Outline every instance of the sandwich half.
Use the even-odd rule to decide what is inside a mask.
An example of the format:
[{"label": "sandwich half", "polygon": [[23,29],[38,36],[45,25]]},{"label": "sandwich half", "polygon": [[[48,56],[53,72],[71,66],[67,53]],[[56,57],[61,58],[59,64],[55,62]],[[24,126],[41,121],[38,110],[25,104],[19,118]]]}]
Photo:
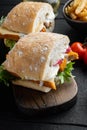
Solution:
[{"label": "sandwich half", "polygon": [[61,83],[63,83],[71,77],[72,77],[72,72],[71,74],[72,68],[72,64],[74,63],[70,62],[75,59],[78,59],[78,55],[71,50],[69,46],[69,42],[70,42],[68,37],[64,35],[60,34],[53,33],[47,32],[39,32],[35,33],[31,33],[25,36],[18,40],[18,41],[14,46],[8,53],[6,56],[6,59],[2,65],[4,71],[6,71],[12,75],[10,76],[14,76],[16,78],[11,78],[11,80],[13,84],[22,86],[45,92],[49,92],[52,89],[56,90],[57,88],[56,86]]},{"label": "sandwich half", "polygon": [[0,27],[0,38],[9,39],[17,41],[20,37],[32,32],[48,32],[53,31],[54,27],[54,21],[55,17],[52,6],[50,4],[42,2],[22,2],[18,4],[13,8],[11,10],[7,15],[6,17],[3,21]]}]

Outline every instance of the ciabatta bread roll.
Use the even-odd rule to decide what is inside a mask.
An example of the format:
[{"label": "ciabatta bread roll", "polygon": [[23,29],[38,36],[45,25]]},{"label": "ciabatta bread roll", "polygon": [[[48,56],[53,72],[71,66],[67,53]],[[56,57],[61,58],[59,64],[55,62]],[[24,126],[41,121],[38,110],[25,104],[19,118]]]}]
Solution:
[{"label": "ciabatta bread roll", "polygon": [[[10,39],[12,39],[10,38],[15,39],[17,34],[18,34],[17,41],[19,37],[25,34],[27,34],[33,32],[48,32],[53,31],[54,27],[54,21],[55,17],[52,6],[50,4],[42,2],[22,2],[17,5],[10,11],[2,24],[0,28],[0,37],[4,37],[5,39],[5,37]],[[3,34],[2,29],[4,29],[4,33]],[[10,32],[6,32],[7,29]]]},{"label": "ciabatta bread roll", "polygon": [[[56,87],[55,80],[58,75],[59,70],[63,71],[69,61],[68,62],[67,54],[67,49],[70,54],[70,58],[72,54],[73,56],[73,51],[71,54],[70,52],[68,48],[69,48],[69,38],[66,36],[65,35],[45,32],[39,32],[35,33],[31,33],[23,37],[19,40],[8,54],[7,54],[5,62],[3,64],[5,70],[6,70],[17,77],[19,78],[13,81],[14,84],[23,86],[41,91],[47,92],[51,90],[51,89],[55,89],[56,91]],[[68,75],[70,76],[69,73]]]}]

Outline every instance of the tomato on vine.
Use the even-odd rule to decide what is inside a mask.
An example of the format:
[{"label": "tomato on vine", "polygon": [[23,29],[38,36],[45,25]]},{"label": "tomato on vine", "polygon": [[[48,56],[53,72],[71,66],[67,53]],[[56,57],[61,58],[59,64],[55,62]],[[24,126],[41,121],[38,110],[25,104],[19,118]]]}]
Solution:
[{"label": "tomato on vine", "polygon": [[79,58],[81,61],[82,59],[87,66],[87,42],[83,44],[80,42],[75,42],[71,44],[71,50],[77,53],[78,53],[79,57]]},{"label": "tomato on vine", "polygon": [[79,56],[79,59],[82,60],[84,56],[85,50],[85,48],[83,48],[83,44],[80,42],[76,42],[72,43],[71,47],[72,51],[77,52]]}]

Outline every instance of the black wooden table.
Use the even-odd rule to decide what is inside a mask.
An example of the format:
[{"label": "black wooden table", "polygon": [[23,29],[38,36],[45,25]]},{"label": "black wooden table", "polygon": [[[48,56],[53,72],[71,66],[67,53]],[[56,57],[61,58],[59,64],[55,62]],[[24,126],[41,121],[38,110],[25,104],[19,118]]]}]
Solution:
[{"label": "black wooden table", "polygon": [[[74,75],[76,76],[75,79],[78,85],[78,89],[79,89],[77,101],[75,105],[70,109],[66,111],[52,115],[41,117],[27,117],[18,112],[15,104],[13,95],[11,87],[7,87],[2,84],[0,84],[0,130],[14,130],[21,129],[19,130],[31,129],[29,130],[37,129],[42,130],[47,129],[52,130],[50,129],[58,130],[56,129],[67,130],[86,130],[87,128],[87,66],[83,64],[85,63],[80,62],[76,62],[74,71],[73,72]],[[79,41],[83,42],[86,35],[83,35],[83,33],[80,33],[71,28],[66,22],[63,17],[62,12],[62,8],[64,4],[67,0],[61,0],[61,5],[59,9],[59,13],[58,16],[55,21],[56,21],[56,24],[54,32],[68,35],[71,41],[70,43],[74,42],[75,41]],[[20,2],[20,0],[1,0],[0,5],[0,18],[2,15],[4,16],[8,13],[13,6]],[[4,59],[5,57],[3,53],[2,52],[7,50],[4,50],[0,49],[0,64]],[[4,45],[2,43],[2,39],[0,42],[0,47],[1,45],[4,49]]]}]

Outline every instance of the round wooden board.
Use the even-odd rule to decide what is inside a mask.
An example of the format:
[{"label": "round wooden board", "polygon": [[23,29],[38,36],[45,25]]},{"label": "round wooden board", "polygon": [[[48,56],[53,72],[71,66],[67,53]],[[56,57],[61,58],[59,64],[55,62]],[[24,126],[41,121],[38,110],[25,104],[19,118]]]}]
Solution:
[{"label": "round wooden board", "polygon": [[78,88],[75,80],[72,78],[70,81],[58,86],[56,91],[54,90],[49,91],[51,92],[45,93],[33,90],[23,87],[17,86],[13,86],[13,91],[15,99],[16,104],[20,111],[28,115],[44,114],[44,112],[51,113],[49,112],[54,113],[64,110],[65,110],[69,108],[73,105],[75,104],[78,90]]}]

